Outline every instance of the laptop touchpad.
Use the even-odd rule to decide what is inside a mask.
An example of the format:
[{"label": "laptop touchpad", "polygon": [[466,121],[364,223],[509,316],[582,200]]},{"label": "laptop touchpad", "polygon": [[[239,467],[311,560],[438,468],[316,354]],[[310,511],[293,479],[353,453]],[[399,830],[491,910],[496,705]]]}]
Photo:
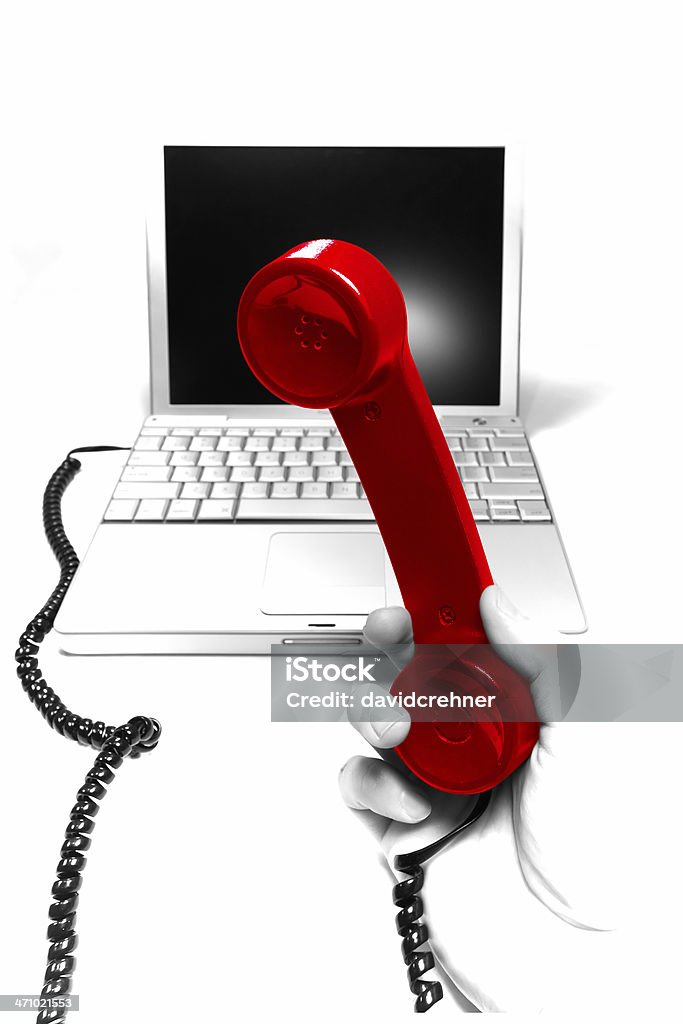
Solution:
[{"label": "laptop touchpad", "polygon": [[383,544],[376,532],[334,532],[282,532],[273,534],[270,540],[266,570],[260,604],[263,614],[342,615],[363,615],[385,604],[385,558]]}]

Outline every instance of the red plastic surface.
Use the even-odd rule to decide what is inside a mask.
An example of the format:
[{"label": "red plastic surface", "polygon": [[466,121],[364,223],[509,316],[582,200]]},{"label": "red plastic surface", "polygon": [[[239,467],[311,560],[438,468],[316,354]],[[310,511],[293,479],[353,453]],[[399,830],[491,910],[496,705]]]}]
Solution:
[{"label": "red plastic surface", "polygon": [[[238,313],[238,333],[244,356],[258,379],[281,400],[309,408],[329,408],[355,465],[374,513],[414,627],[415,642],[419,645],[416,657],[395,682],[392,691],[448,689],[458,693],[495,695],[494,706],[472,721],[413,722],[407,740],[396,749],[399,756],[419,778],[442,791],[476,793],[494,787],[528,757],[539,735],[528,684],[489,650],[467,648],[487,643],[479,613],[479,598],[492,579],[478,533],[453,460],[408,347],[406,308],[400,288],[383,265],[365,250],[345,242],[322,239],[298,246],[260,270],[245,287]],[[460,645],[457,653],[443,645]]]}]

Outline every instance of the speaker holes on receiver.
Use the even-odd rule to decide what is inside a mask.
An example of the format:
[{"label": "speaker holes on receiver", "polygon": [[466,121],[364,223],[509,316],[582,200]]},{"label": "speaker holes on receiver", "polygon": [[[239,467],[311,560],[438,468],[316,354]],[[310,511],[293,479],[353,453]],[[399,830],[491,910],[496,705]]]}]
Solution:
[{"label": "speaker holes on receiver", "polygon": [[[319,317],[312,317],[308,314],[301,314],[300,321],[294,328],[294,334],[301,339],[300,344],[301,348],[305,349],[312,348],[316,351],[321,351],[323,348],[323,344],[328,338],[328,332],[323,329],[323,320]],[[307,337],[303,337],[304,333],[304,327],[308,325],[312,325]]]}]

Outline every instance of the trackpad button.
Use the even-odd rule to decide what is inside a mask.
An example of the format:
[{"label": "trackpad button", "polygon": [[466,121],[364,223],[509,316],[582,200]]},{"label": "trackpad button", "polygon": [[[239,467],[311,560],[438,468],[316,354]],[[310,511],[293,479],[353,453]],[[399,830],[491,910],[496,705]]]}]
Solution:
[{"label": "trackpad button", "polygon": [[284,532],[273,534],[270,541],[260,607],[263,614],[342,615],[363,615],[385,604],[385,557],[383,545],[378,534],[373,532]]}]

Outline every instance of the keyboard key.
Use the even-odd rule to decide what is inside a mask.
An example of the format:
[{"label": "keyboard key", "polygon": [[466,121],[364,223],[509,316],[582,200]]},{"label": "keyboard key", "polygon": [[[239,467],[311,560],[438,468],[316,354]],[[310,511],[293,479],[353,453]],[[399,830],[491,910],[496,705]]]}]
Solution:
[{"label": "keyboard key", "polygon": [[138,500],[111,500],[104,516],[104,521],[129,521],[133,519],[138,504]]},{"label": "keyboard key", "polygon": [[266,466],[259,469],[258,476],[259,481],[283,481],[286,479],[286,475],[284,467],[278,466]]},{"label": "keyboard key", "polygon": [[172,467],[168,466],[126,466],[123,471],[120,480],[130,481],[165,482],[171,478],[172,471]]},{"label": "keyboard key", "polygon": [[466,497],[471,500],[476,500],[478,497],[478,493],[476,485],[473,483],[463,483],[463,487],[465,492]]},{"label": "keyboard key", "polygon": [[273,427],[262,427],[260,428],[255,428],[253,431],[253,437],[275,437],[277,434],[277,428]]},{"label": "keyboard key", "polygon": [[299,450],[303,452],[306,451],[320,451],[324,450],[323,438],[319,436],[306,436],[301,439],[299,446]]},{"label": "keyboard key", "polygon": [[464,438],[468,436],[466,429],[444,428],[443,433],[447,439],[452,437],[457,438]]},{"label": "keyboard key", "polygon": [[352,501],[347,499],[325,500],[299,498],[295,499],[278,499],[273,497],[263,500],[240,501],[236,516],[236,520],[298,520],[316,520],[321,521],[340,520],[373,521],[374,517],[368,502],[360,500]]},{"label": "keyboard key", "polygon": [[238,497],[241,484],[233,482],[214,483],[211,492],[211,499],[233,499]]},{"label": "keyboard key", "polygon": [[285,452],[281,463],[286,466],[304,466],[309,464],[310,454],[306,452],[295,451],[293,452]]},{"label": "keyboard key", "polygon": [[155,451],[160,449],[165,440],[162,436],[141,436],[136,439],[134,447],[136,451]]},{"label": "keyboard key", "polygon": [[301,427],[287,427],[281,429],[279,433],[281,437],[298,437],[303,436],[305,430]]},{"label": "keyboard key", "polygon": [[308,482],[302,485],[301,497],[305,499],[314,499],[318,500],[327,498],[328,492],[328,484],[315,482],[314,483]]},{"label": "keyboard key", "polygon": [[353,465],[352,460],[350,454],[346,451],[338,453],[337,464],[341,466],[347,466],[352,467]]},{"label": "keyboard key", "polygon": [[516,507],[492,507],[490,511],[492,521],[519,521],[520,517],[520,514]]},{"label": "keyboard key", "polygon": [[[256,481],[257,477],[258,471],[255,467],[243,466],[230,469],[230,478],[231,482],[237,482],[242,483]],[[207,470],[206,473],[211,472],[211,470]],[[208,477],[203,477],[203,479],[209,479]],[[220,479],[216,477],[210,479]]]},{"label": "keyboard key", "polygon": [[479,452],[477,458],[480,465],[485,466],[494,466],[505,465],[505,457],[503,453],[499,452]]},{"label": "keyboard key", "polygon": [[350,482],[359,482],[360,480],[359,476],[356,469],[351,465],[344,468],[344,477],[345,481]]},{"label": "keyboard key", "polygon": [[287,479],[290,481],[304,482],[306,481],[314,481],[314,470],[308,466],[294,466],[287,469]]},{"label": "keyboard key", "polygon": [[307,429],[306,434],[309,437],[329,437],[331,434],[331,428],[321,427],[315,427]]},{"label": "keyboard key", "polygon": [[227,468],[223,467],[206,467],[201,470],[201,482],[226,482],[231,471]]},{"label": "keyboard key", "polygon": [[135,521],[163,521],[168,503],[166,500],[147,499],[140,502],[135,517]]},{"label": "keyboard key", "polygon": [[298,484],[294,483],[282,483],[278,482],[273,484],[271,491],[271,499],[293,499],[297,497],[298,493]]},{"label": "keyboard key", "polygon": [[175,500],[170,502],[169,508],[166,517],[167,521],[194,520],[196,514],[198,502],[195,500]]},{"label": "keyboard key", "polygon": [[477,466],[477,467],[464,466],[459,470],[462,482],[476,483],[488,481],[488,473],[486,468]]},{"label": "keyboard key", "polygon": [[170,466],[193,466],[197,464],[199,457],[199,452],[182,451],[170,453]]},{"label": "keyboard key", "polygon": [[523,521],[551,521],[551,516],[550,511],[548,507],[544,502],[538,501],[518,501],[518,507]]},{"label": "keyboard key", "polygon": [[506,483],[483,483],[479,485],[480,497],[487,499],[538,499],[543,500],[544,496],[542,488],[539,484],[531,483],[522,483],[518,484]]},{"label": "keyboard key", "polygon": [[242,450],[245,440],[243,437],[227,436],[219,438],[216,451],[237,451]]},{"label": "keyboard key", "polygon": [[523,466],[521,467],[491,467],[490,472],[490,477],[493,482],[508,482],[512,483],[533,482],[538,482],[538,477],[534,466]]},{"label": "keyboard key", "polygon": [[342,439],[339,435],[335,435],[330,437],[327,441],[326,446],[326,450],[331,451],[341,451],[345,450],[345,445]]},{"label": "keyboard key", "polygon": [[469,437],[485,437],[485,438],[494,436],[494,430],[489,428],[474,428],[466,430]]},{"label": "keyboard key", "polygon": [[202,482],[198,483],[188,483],[184,484],[181,494],[181,498],[186,499],[203,499],[209,496],[211,484],[207,482]]},{"label": "keyboard key", "polygon": [[462,443],[460,438],[454,437],[449,437],[446,439],[448,447],[452,451],[462,451]]},{"label": "keyboard key", "polygon": [[198,432],[199,436],[209,436],[222,437],[222,429],[219,427],[207,427],[205,428],[201,428]]},{"label": "keyboard key", "polygon": [[159,427],[154,427],[150,428],[146,427],[140,430],[140,436],[166,436],[169,432],[169,428]]},{"label": "keyboard key", "polygon": [[218,442],[217,436],[198,436],[191,439],[190,450],[193,451],[211,451],[215,450]]},{"label": "keyboard key", "polygon": [[496,429],[495,434],[499,437],[524,437],[524,431],[520,428],[512,428],[510,429]]},{"label": "keyboard key", "polygon": [[331,497],[333,499],[342,499],[347,500],[351,499],[358,500],[358,486],[354,483],[333,483]]},{"label": "keyboard key", "polygon": [[172,430],[171,433],[174,436],[184,436],[193,437],[196,433],[197,428],[193,427],[177,427]]},{"label": "keyboard key", "polygon": [[172,481],[177,482],[195,482],[200,480],[202,471],[199,467],[189,466],[181,466],[173,469]]},{"label": "keyboard key", "polygon": [[253,453],[247,452],[230,452],[227,456],[226,465],[230,467],[240,467],[249,466],[252,464],[254,457]]},{"label": "keyboard key", "polygon": [[250,438],[245,442],[244,449],[246,451],[250,451],[254,452],[267,451],[270,449],[271,441],[271,437],[255,436]]},{"label": "keyboard key", "polygon": [[[193,438],[189,436],[172,436],[174,435],[164,438],[162,448],[166,451],[183,451],[188,449]],[[148,440],[156,440],[154,439],[145,439]]]},{"label": "keyboard key", "polygon": [[296,438],[292,437],[277,437],[272,440],[271,451],[285,452],[296,450]]},{"label": "keyboard key", "polygon": [[313,453],[311,459],[311,466],[324,466],[337,465],[337,453],[333,451],[319,451]]},{"label": "keyboard key", "polygon": [[475,521],[486,521],[490,519],[489,510],[486,501],[480,500],[475,500],[470,502],[470,507]]},{"label": "keyboard key", "polygon": [[343,480],[343,472],[342,467],[334,465],[322,466],[316,469],[316,480],[320,482],[334,482]]},{"label": "keyboard key", "polygon": [[263,466],[279,466],[281,459],[281,453],[269,451],[265,451],[257,453],[254,461],[254,465],[262,467]]},{"label": "keyboard key", "polygon": [[509,466],[533,466],[533,457],[529,451],[525,451],[513,452],[509,451],[505,453],[505,458]]},{"label": "keyboard key", "polygon": [[462,446],[464,451],[489,451],[488,440],[484,437],[470,437],[463,439]]},{"label": "keyboard key", "polygon": [[528,449],[526,438],[522,437],[495,437],[489,440],[491,451],[527,451]]},{"label": "keyboard key", "polygon": [[172,482],[166,483],[149,483],[141,482],[137,483],[119,482],[114,492],[114,498],[118,500],[139,499],[172,499],[177,497],[180,491],[180,484]]},{"label": "keyboard key", "polygon": [[266,498],[268,494],[268,484],[265,482],[248,482],[243,484],[241,497],[243,499],[259,499]]},{"label": "keyboard key", "polygon": [[453,459],[456,466],[477,466],[477,458],[475,453],[471,452],[452,452]]},{"label": "keyboard key", "polygon": [[249,428],[245,427],[235,428],[236,427],[231,427],[226,430],[226,436],[239,437],[248,437],[250,433]]},{"label": "keyboard key", "polygon": [[127,464],[130,466],[153,466],[166,465],[172,457],[170,453],[161,451],[141,451],[135,450],[130,453]]},{"label": "keyboard key", "polygon": [[226,458],[226,453],[215,451],[206,451],[199,454],[198,465],[202,467],[207,466],[221,466],[225,464]]}]

